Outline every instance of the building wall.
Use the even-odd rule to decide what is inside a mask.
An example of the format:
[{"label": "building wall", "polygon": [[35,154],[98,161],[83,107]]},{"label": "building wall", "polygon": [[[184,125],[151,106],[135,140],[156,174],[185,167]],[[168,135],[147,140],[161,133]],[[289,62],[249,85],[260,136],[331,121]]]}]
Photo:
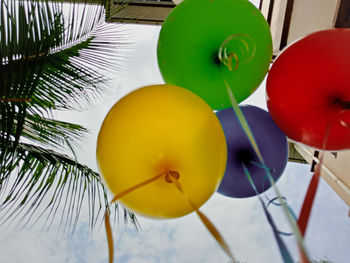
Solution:
[{"label": "building wall", "polygon": [[[322,164],[321,176],[343,200],[350,208],[350,150],[335,153],[327,152],[324,153],[323,166]],[[313,161],[319,162],[319,157],[314,157],[315,150],[311,148],[298,144],[293,145],[297,151],[301,154],[308,163],[312,164]]]},{"label": "building wall", "polygon": [[290,43],[313,32],[320,30],[333,28],[335,24],[338,7],[340,0],[294,0],[293,13],[291,20],[290,28],[287,42]]}]

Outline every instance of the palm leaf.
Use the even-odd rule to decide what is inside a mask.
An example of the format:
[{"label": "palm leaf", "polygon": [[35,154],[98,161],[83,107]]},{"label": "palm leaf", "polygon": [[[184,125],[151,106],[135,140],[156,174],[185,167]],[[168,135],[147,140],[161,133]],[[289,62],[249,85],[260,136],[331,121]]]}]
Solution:
[{"label": "palm leaf", "polygon": [[[41,73],[38,87],[33,94],[30,106],[60,109],[84,109],[91,105],[99,96],[104,89],[108,80],[106,76],[106,68],[118,59],[116,52],[116,44],[108,38],[119,39],[118,31],[112,30],[111,26],[101,25],[96,26],[96,35],[93,31],[90,37],[79,43],[74,46],[59,50],[49,54],[46,59],[46,62]],[[114,69],[119,69],[118,63],[114,63]]]},{"label": "palm leaf", "polygon": [[88,130],[80,125],[41,117],[40,115],[36,114],[33,115],[28,113],[26,116],[21,136],[30,140],[36,142],[40,144],[47,145],[53,148],[60,148],[63,150],[67,148],[71,150],[72,153],[75,157],[75,149],[79,147],[78,143],[84,136]]},{"label": "palm leaf", "polygon": [[[103,89],[106,81],[105,72],[100,71],[111,66],[115,69],[119,69],[118,63],[121,58],[116,51],[118,46],[125,44],[120,34],[116,29],[117,25],[107,25],[102,20],[103,8],[99,6],[84,5],[78,13],[79,5],[54,2],[50,4],[46,2],[34,1],[34,6],[30,8],[25,6],[23,0],[14,8],[20,14],[19,18],[8,13],[8,28],[3,29],[8,36],[3,36],[5,45],[1,57],[2,61],[1,80],[1,96],[3,100],[16,99],[30,100],[32,108],[42,111],[42,108],[57,109],[85,109],[96,99]],[[8,32],[20,31],[19,36],[13,36]],[[67,12],[63,17],[63,10]],[[28,17],[28,19],[21,19],[21,17]],[[27,34],[31,35],[28,40]],[[16,47],[13,51],[12,46]],[[36,18],[38,14],[40,19]]]},{"label": "palm leaf", "polygon": [[[52,120],[46,116],[54,109],[82,109],[96,100],[105,87],[107,78],[101,70],[113,65],[118,70],[119,57],[115,50],[124,44],[114,25],[103,24],[103,6],[71,3],[67,4],[59,1],[29,0],[1,0],[0,37],[0,114],[1,120],[0,129],[0,195],[3,199],[0,203],[0,224],[4,225],[17,219],[22,223],[35,222],[46,214],[45,226],[49,228],[56,215],[61,211],[61,222],[65,229],[74,229],[83,203],[88,203],[90,227],[94,226],[102,211],[109,208],[105,189],[97,173],[67,156],[39,146],[23,143],[22,138],[52,147],[69,148],[73,153],[78,141],[86,131],[82,126]],[[136,217],[124,209],[125,220],[130,218],[137,228]]]},{"label": "palm leaf", "polygon": [[[20,133],[21,138],[25,138],[31,141],[41,144],[49,146],[52,148],[60,148],[61,150],[70,149],[73,155],[75,156],[75,149],[79,147],[79,143],[84,137],[87,132],[87,129],[80,125],[75,124],[43,117],[37,114],[26,113],[24,123],[21,124]],[[14,123],[14,125],[7,125],[7,128],[15,128],[19,126]],[[4,117],[0,114],[1,119],[4,120],[10,114],[8,113],[4,115]],[[17,134],[16,130],[12,131],[8,131],[8,133]],[[17,116],[15,116],[11,119],[15,119],[17,122]],[[2,123],[0,123],[0,130],[2,127]],[[11,140],[8,141],[11,143]]]},{"label": "palm leaf", "polygon": [[[0,191],[3,200],[0,204],[0,226],[11,222],[17,218],[19,224],[26,225],[31,222],[35,223],[42,218],[46,218],[42,226],[49,229],[55,218],[60,214],[60,225],[64,227],[64,231],[73,230],[76,224],[83,204],[88,205],[89,211],[89,227],[93,228],[106,209],[110,209],[106,189],[103,184],[99,175],[88,167],[65,155],[30,144],[19,143],[15,153],[9,153],[6,157],[8,176],[4,177],[2,173],[0,180],[2,186],[7,186],[7,189],[2,188]],[[126,222],[129,218],[136,227],[137,221],[134,215],[127,211],[124,212]]]}]

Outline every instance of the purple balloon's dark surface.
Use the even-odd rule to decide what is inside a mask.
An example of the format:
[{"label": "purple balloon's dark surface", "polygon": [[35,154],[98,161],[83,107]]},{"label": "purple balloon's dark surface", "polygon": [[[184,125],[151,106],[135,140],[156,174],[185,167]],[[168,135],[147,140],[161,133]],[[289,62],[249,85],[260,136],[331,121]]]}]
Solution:
[{"label": "purple balloon's dark surface", "polygon": [[[256,194],[248,180],[243,169],[242,162],[246,165],[251,175],[258,192],[262,193],[271,187],[271,185],[266,177],[266,170],[253,162],[260,163],[258,158],[239,122],[232,108],[217,111],[217,116],[221,123],[226,137],[228,152],[228,156],[227,165],[224,177],[219,187],[218,192],[226,196],[240,198],[255,196]],[[288,160],[288,143],[285,135],[276,125],[268,112],[255,106],[247,105],[240,107],[246,119],[255,138],[264,160],[267,167],[270,168],[270,172],[275,181],[279,179],[285,168]]]}]

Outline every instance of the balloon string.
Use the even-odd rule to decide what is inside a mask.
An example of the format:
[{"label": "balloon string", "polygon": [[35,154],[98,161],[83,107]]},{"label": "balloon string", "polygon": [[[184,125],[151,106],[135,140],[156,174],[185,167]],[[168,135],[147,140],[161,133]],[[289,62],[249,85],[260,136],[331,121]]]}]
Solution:
[{"label": "balloon string", "polygon": [[[250,129],[248,124],[242,112],[239,107],[236,99],[230,87],[230,86],[225,77],[222,73],[224,83],[232,106],[235,113],[240,123],[243,130],[247,136],[249,141],[251,145],[258,157],[262,165],[265,165],[265,163],[261,153],[259,149],[253,134]],[[309,258],[304,243],[300,230],[282,197],[278,188],[275,184],[275,182],[269,171],[266,171],[266,175],[268,179],[278,198],[278,199],[282,206],[282,209],[286,217],[288,222],[294,233],[300,248],[303,252],[306,258]]]},{"label": "balloon string", "polygon": [[[236,71],[238,68],[239,64],[239,60],[236,53],[230,52],[227,56],[226,49],[224,55],[222,62],[223,64],[227,66],[230,71]],[[235,67],[233,69],[232,64],[234,58],[235,63]]]},{"label": "balloon string", "polygon": [[[265,165],[251,160],[250,163],[256,166],[265,170],[265,175],[263,179],[262,186],[263,191],[264,193],[266,189],[265,188],[265,183],[267,179],[268,181],[268,177],[266,171],[270,172],[268,173],[273,173],[274,171],[274,169],[270,168],[269,167]],[[265,195],[268,200],[270,199]],[[282,198],[284,198],[283,196]]]},{"label": "balloon string", "polygon": [[252,164],[265,170],[270,172],[270,173],[274,171],[274,169],[270,168],[269,167],[265,165],[251,160],[250,163],[252,163]]},{"label": "balloon string", "polygon": [[113,235],[112,233],[110,221],[109,211],[106,211],[105,213],[105,217],[104,217],[106,233],[108,245],[109,263],[113,263],[114,253]]},{"label": "balloon string", "polygon": [[[299,217],[298,222],[297,220],[302,236],[304,237],[305,235],[309,220],[314,201],[318,187],[319,183],[319,179],[320,175],[321,167],[323,160],[323,151],[321,154],[320,161],[316,167],[315,173],[314,173],[309,185],[307,192],[304,199],[301,211]],[[299,245],[299,252],[301,260],[302,263],[307,263],[309,262],[303,250],[302,250]]]},{"label": "balloon string", "polygon": [[129,188],[118,194],[112,199],[111,203],[112,203],[123,197],[128,194],[150,183],[157,180],[158,179],[163,176],[166,175],[166,172],[165,172],[158,175],[144,181]]},{"label": "balloon string", "polygon": [[[271,203],[272,204],[276,206],[281,206],[283,205],[279,202],[275,202],[275,201],[280,199],[277,197],[270,199],[264,192],[264,195],[268,201],[266,208],[267,208],[267,210]],[[268,166],[258,163],[254,161],[250,161],[250,163],[256,166],[265,170],[265,172],[269,172],[272,173],[274,169],[268,167]],[[283,196],[282,197],[282,198],[286,205],[294,220],[297,221],[297,218],[294,212],[287,202],[287,198]],[[279,234],[286,236],[289,236],[294,235],[294,232],[290,233],[285,232],[278,230],[277,230]],[[265,184],[266,180],[268,180],[268,176],[266,175],[265,174],[264,179],[262,185],[262,189],[264,189],[263,191],[265,191]]]},{"label": "balloon string", "polygon": [[[268,201],[266,208],[267,208],[272,204],[276,206],[281,206],[283,205],[279,202],[275,202],[275,201],[280,199],[277,196],[271,199],[264,193],[264,195]],[[274,172],[274,169],[270,168],[267,166],[254,161],[250,161],[250,163],[260,168],[264,169],[267,174],[268,171],[270,173]],[[282,198],[286,205],[294,220],[297,221],[297,217],[296,217],[295,213],[292,208],[288,205],[286,196],[285,198],[283,195]],[[294,234],[294,232],[290,233],[285,232],[278,230],[278,233],[285,236],[290,236]],[[267,179],[268,181],[268,177],[266,173],[265,175],[264,178],[262,185],[262,190],[263,188],[265,192],[265,183]]]},{"label": "balloon string", "polygon": [[269,223],[272,228],[276,241],[280,250],[281,255],[283,259],[283,262],[288,263],[292,263],[294,262],[292,257],[291,257],[290,253],[287,248],[280,235],[281,233],[277,228],[275,223],[265,204],[256,188],[256,187],[252,178],[249,171],[244,163],[242,163],[242,166],[246,176],[258,198],[263,208],[266,217]]},{"label": "balloon string", "polygon": [[[268,203],[266,206],[268,207],[270,204],[274,204],[276,206],[282,206],[282,204],[280,203],[274,202],[279,199],[277,198],[279,197],[275,197],[271,199],[269,199],[269,198],[266,194],[265,196],[269,202]],[[287,205],[290,212],[293,217],[293,218],[296,222],[298,220],[296,215],[294,211]],[[286,202],[287,202],[287,198],[283,196],[282,199]]]},{"label": "balloon string", "polygon": [[167,179],[171,180],[171,181],[182,195],[185,198],[192,208],[196,213],[204,225],[208,230],[221,247],[231,260],[234,263],[238,263],[234,257],[228,245],[220,233],[214,225],[199,209],[191,200],[185,192],[184,192],[182,187],[180,183],[177,178],[174,178],[171,174],[167,174]]},{"label": "balloon string", "polygon": [[[218,58],[222,64],[223,63],[227,67],[229,71],[236,71],[241,63],[245,63],[251,61],[252,58],[254,58],[256,51],[256,46],[252,37],[246,34],[234,34],[227,37],[221,45],[218,52]],[[247,58],[239,58],[237,54],[236,53],[231,51],[231,52],[228,51],[229,47],[235,42],[234,46],[237,47],[236,44],[241,43],[241,45],[242,43],[245,50],[244,54],[250,56]],[[235,62],[235,66],[233,67],[232,68],[233,61]]]},{"label": "balloon string", "polygon": [[247,122],[242,112],[239,107],[236,99],[226,79],[224,77],[224,81],[233,109],[239,121],[239,122],[247,136],[249,140],[261,163],[264,165],[264,161],[255,139]]},{"label": "balloon string", "polygon": [[[279,199],[277,198],[279,197],[275,197],[271,199],[265,194],[264,195],[268,201],[266,208],[268,209],[271,204],[275,205],[276,206],[282,206],[282,204],[278,202],[274,202]],[[294,212],[288,204],[287,202],[287,198],[283,196],[282,197],[282,198],[286,204],[288,208],[289,211],[293,217],[296,222],[297,220],[297,218]],[[294,235],[294,232],[286,232],[278,230],[277,230],[280,235],[286,236],[290,236]]]},{"label": "balloon string", "polygon": [[[320,170],[322,163],[323,156],[323,152],[322,151],[319,164],[317,166],[310,183],[305,197],[299,217],[299,218],[297,222],[301,232],[302,236],[304,237],[308,225],[309,219],[311,212],[318,187],[319,184]],[[309,262],[303,250],[302,250],[299,245],[299,253],[301,258],[301,262],[304,263],[309,263]]]},{"label": "balloon string", "polygon": [[305,196],[301,211],[299,216],[298,223],[302,236],[306,235],[305,234],[312,208],[314,200],[317,190],[319,183],[320,172],[323,159],[323,153],[322,151],[319,164],[316,167],[315,173],[314,173],[309,185],[307,192]]},{"label": "balloon string", "polygon": [[[114,255],[114,247],[112,229],[111,231],[110,217],[109,215],[110,211],[106,209],[105,216],[105,226],[107,238],[108,246],[109,259],[109,263],[113,263]],[[137,190],[142,187],[155,181],[168,173],[165,172],[146,180],[127,189],[118,194],[111,200],[110,204],[114,203],[115,202],[121,198],[134,191]]]},{"label": "balloon string", "polygon": [[[321,170],[323,163],[324,151],[322,151],[317,165],[314,173],[311,180],[306,194],[303,203],[301,211],[299,217],[298,221],[298,225],[301,231],[302,236],[304,237],[306,232],[315,197],[317,192]],[[332,119],[327,125],[325,134],[323,142],[323,149],[325,149],[330,135],[330,130],[332,123]],[[304,252],[299,246],[299,251],[301,258],[301,263],[308,263],[307,257],[306,257]]]}]

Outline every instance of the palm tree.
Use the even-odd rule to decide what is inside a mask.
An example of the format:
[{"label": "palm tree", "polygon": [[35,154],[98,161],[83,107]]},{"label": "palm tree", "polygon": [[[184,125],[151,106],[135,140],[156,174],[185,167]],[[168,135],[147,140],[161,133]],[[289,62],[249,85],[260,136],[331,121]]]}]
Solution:
[{"label": "palm tree", "polygon": [[[74,229],[83,204],[87,202],[89,209],[89,223],[91,230],[106,209],[110,209],[106,190],[98,173],[77,161],[75,153],[80,141],[88,131],[82,126],[53,119],[53,111],[62,110],[80,110],[86,108],[97,98],[106,86],[107,79],[101,70],[117,65],[116,53],[116,46],[124,44],[116,26],[104,23],[104,2],[98,4],[76,3],[72,0],[68,3],[44,0],[1,0],[0,41],[0,57],[1,61],[0,76],[0,225],[16,222],[21,223],[36,222],[46,216],[44,226],[49,228],[54,218],[59,216],[66,229]],[[137,226],[136,218],[131,212],[124,210],[124,220],[130,219]],[[69,155],[63,153],[69,151]]]}]

